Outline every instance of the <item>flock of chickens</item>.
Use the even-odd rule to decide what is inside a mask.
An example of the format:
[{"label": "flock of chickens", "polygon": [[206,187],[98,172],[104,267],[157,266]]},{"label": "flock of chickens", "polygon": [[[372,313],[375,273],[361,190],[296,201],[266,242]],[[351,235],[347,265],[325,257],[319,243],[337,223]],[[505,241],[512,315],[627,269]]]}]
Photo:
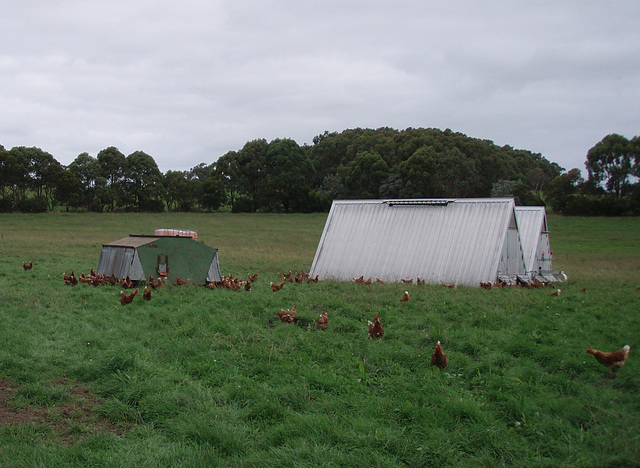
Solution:
[{"label": "flock of chickens", "polygon": [[[89,277],[82,274],[79,279],[72,270],[70,275],[63,274],[63,279],[66,284],[73,285],[80,283],[95,285],[115,285],[119,284],[125,289],[133,289],[134,283],[128,278],[120,279],[113,276],[97,275],[92,268]],[[616,371],[625,364],[630,352],[630,346],[626,345],[621,349],[614,352],[605,352],[594,349],[586,349],[587,353],[593,355],[598,362],[610,369],[610,376],[614,376]],[[206,284],[208,289],[223,288],[234,290],[239,290],[243,288],[247,291],[251,291],[251,284],[256,281],[258,274],[254,273],[244,280],[231,276],[225,276],[219,281],[213,281]],[[288,283],[314,283],[318,282],[318,276],[312,278],[303,271],[295,274],[280,272],[281,283],[270,282],[270,287],[273,292],[278,292]],[[447,367],[448,360],[439,340],[431,356],[431,366],[435,366],[442,370]],[[297,303],[290,309],[279,309],[276,314],[283,323],[299,324],[300,320],[297,315]],[[368,320],[368,338],[382,338],[384,334],[384,329],[376,313],[373,322]],[[143,291],[143,298],[151,301],[151,291],[160,287],[166,283],[166,278],[159,278],[155,281],[151,275]],[[315,321],[316,327],[320,330],[326,330],[328,326],[328,312],[324,311]],[[120,292],[121,296],[120,301],[123,306],[132,303],[139,290],[135,289],[132,293]],[[353,280],[358,284],[370,285],[374,281],[370,278],[366,280],[362,276]],[[505,285],[490,283],[479,284],[484,289],[490,289],[494,287],[501,287]],[[405,291],[404,295],[399,299],[401,303],[408,302],[410,298],[409,292]],[[23,262],[23,269],[27,271],[33,269],[33,259],[28,264]],[[532,282],[525,287],[540,288],[545,285],[537,282]],[[187,281],[177,277],[176,285],[187,285]],[[560,296],[561,290],[557,289],[549,296]],[[413,279],[402,279],[403,283],[408,284],[413,283]],[[458,284],[445,284],[445,286],[455,289]],[[424,280],[417,278],[416,284],[424,284]],[[383,283],[380,279],[376,277],[376,282]]]}]

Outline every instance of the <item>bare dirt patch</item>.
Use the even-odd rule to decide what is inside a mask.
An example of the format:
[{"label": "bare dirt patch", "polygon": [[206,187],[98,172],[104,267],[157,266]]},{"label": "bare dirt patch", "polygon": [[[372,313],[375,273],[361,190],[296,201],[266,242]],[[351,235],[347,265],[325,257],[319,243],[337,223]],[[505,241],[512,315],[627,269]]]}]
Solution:
[{"label": "bare dirt patch", "polygon": [[109,432],[120,436],[125,432],[120,428],[106,421],[100,420],[93,412],[102,405],[100,400],[91,394],[90,388],[80,382],[75,382],[64,377],[52,384],[66,390],[69,396],[65,403],[50,407],[42,407],[24,406],[17,410],[11,403],[14,394],[19,387],[10,380],[0,378],[0,427],[25,425],[30,424],[40,424],[49,425],[57,436],[61,444],[73,444],[93,434]]}]

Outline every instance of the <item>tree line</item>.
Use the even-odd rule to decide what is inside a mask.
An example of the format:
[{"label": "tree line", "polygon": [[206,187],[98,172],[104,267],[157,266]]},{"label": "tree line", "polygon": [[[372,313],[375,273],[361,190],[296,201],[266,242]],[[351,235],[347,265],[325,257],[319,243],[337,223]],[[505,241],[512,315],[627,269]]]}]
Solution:
[{"label": "tree line", "polygon": [[538,153],[496,145],[492,141],[473,138],[448,130],[412,128],[401,131],[389,128],[359,129],[319,134],[310,145],[300,145],[291,139],[258,139],[247,142],[241,149],[226,153],[210,164],[202,163],[186,171],[160,171],[153,157],[140,150],[126,156],[115,147],[104,148],[95,156],[81,152],[69,166],[62,166],[50,153],[34,147],[0,148],[0,211],[39,212],[55,210],[103,212],[108,211],[154,211],[304,212],[327,211],[333,199],[471,197],[512,196],[522,205],[547,204],[555,211],[570,214],[638,214],[639,137],[629,140],[617,134],[609,135],[588,151],[586,163],[588,179],[583,180],[578,169],[565,170]]}]

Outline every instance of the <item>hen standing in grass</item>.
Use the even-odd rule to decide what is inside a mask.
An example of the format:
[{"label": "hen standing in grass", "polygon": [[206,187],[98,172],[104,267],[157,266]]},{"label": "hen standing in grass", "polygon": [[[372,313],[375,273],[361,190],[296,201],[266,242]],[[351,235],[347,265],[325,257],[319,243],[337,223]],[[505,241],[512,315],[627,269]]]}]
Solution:
[{"label": "hen standing in grass", "polygon": [[374,338],[380,338],[384,335],[384,330],[379,319],[377,313],[374,318],[374,322],[368,321],[368,328],[369,326],[368,336]]},{"label": "hen standing in grass", "polygon": [[316,322],[317,328],[322,330],[326,330],[328,327],[328,315],[326,311],[323,311],[323,312],[318,318]]},{"label": "hen standing in grass", "polygon": [[408,302],[410,300],[409,296],[409,292],[407,291],[405,291],[404,295],[400,298],[400,302]]},{"label": "hen standing in grass", "polygon": [[607,366],[610,370],[612,375],[621,367],[624,365],[629,355],[630,349],[630,345],[625,345],[622,349],[615,352],[603,352],[598,350],[592,349],[587,349],[587,353],[592,354],[600,364]]},{"label": "hen standing in grass", "polygon": [[145,287],[143,293],[143,298],[148,301],[150,301],[152,296],[151,289],[146,286]]},{"label": "hen standing in grass", "polygon": [[447,366],[448,362],[447,357],[443,350],[442,350],[440,341],[437,341],[435,349],[431,357],[431,365],[436,366],[442,370]]},{"label": "hen standing in grass", "polygon": [[137,288],[133,293],[129,294],[124,293],[124,291],[121,291],[121,297],[120,301],[122,305],[130,304],[133,300],[135,296],[138,292]]},{"label": "hen standing in grass", "polygon": [[33,260],[31,260],[29,264],[27,264],[23,262],[23,267],[25,271],[28,270],[32,269],[33,264]]}]

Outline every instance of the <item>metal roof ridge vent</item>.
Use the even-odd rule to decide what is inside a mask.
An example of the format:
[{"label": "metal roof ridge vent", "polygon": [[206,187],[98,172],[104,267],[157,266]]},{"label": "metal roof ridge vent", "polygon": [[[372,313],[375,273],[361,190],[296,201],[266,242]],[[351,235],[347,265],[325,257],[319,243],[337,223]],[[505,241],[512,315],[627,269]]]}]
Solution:
[{"label": "metal roof ridge vent", "polygon": [[396,206],[446,206],[456,200],[453,199],[406,199],[404,200],[386,200],[383,202],[391,207]]}]

